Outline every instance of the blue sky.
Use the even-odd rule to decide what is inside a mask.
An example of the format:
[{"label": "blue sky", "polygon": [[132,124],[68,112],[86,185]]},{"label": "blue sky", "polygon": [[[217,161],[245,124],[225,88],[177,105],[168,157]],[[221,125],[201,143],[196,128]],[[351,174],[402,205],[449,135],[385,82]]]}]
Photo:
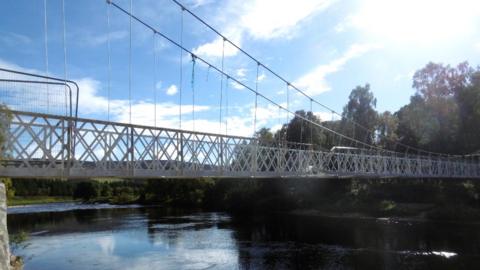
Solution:
[{"label": "blue sky", "polygon": [[[186,6],[262,62],[322,103],[340,112],[347,101],[350,90],[368,82],[377,99],[377,109],[395,111],[407,103],[414,91],[411,87],[411,78],[414,72],[430,61],[454,65],[467,59],[474,66],[480,64],[480,7],[479,1],[459,0],[390,1],[372,0],[358,1],[312,0],[280,1],[266,0],[226,1],[204,0],[182,0]],[[129,17],[110,6],[110,32],[107,26],[107,4],[102,0],[89,0],[81,1],[65,0],[66,25],[67,77],[79,82],[81,89],[79,115],[90,118],[107,119],[107,95],[110,84],[110,119],[128,123],[129,47]],[[180,55],[179,49],[158,36],[154,40],[152,32],[135,21],[132,25],[132,121],[138,124],[154,125],[154,91],[157,96],[157,126],[178,128],[179,90],[182,89],[182,128],[192,129],[192,64],[189,55]],[[15,1],[2,1],[0,11],[0,66],[46,74],[44,14],[44,1],[19,0]],[[195,69],[195,130],[225,133],[225,124],[218,124],[221,107],[223,121],[227,120],[229,134],[250,135],[253,130],[252,106],[255,96],[230,81],[223,80],[223,99],[220,107],[221,79],[218,73],[197,62]],[[133,13],[173,39],[179,42],[181,11],[171,0],[133,0]],[[213,32],[184,12],[183,45],[213,64],[221,66],[222,42]],[[48,74],[60,77],[64,76],[62,0],[47,0]],[[226,72],[254,89],[256,79],[256,64],[226,43],[224,64]],[[260,67],[258,81],[258,90],[280,104],[286,105],[286,85]],[[276,129],[287,119],[286,114],[264,100],[258,99],[257,127],[266,126]],[[290,90],[290,109],[310,109],[309,101]],[[312,109],[324,120],[330,120],[331,114],[317,105]],[[111,78],[108,81],[108,36],[110,40]],[[129,11],[129,0],[116,0],[117,4]],[[183,62],[183,83],[180,88],[180,62]],[[227,98],[229,106],[227,114],[226,106]]]}]

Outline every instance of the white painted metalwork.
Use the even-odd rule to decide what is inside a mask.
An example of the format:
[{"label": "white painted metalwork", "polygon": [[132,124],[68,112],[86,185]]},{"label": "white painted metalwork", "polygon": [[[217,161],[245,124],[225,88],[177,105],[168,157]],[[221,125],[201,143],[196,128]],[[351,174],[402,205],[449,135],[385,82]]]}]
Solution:
[{"label": "white painted metalwork", "polygon": [[115,177],[128,178],[152,178],[175,177],[184,178],[205,177],[388,177],[435,178],[439,177],[458,178],[480,178],[480,157],[456,158],[430,158],[426,156],[393,156],[377,155],[371,152],[357,153],[344,153],[312,150],[301,144],[266,142],[252,138],[195,132],[135,125],[26,112],[12,111],[9,127],[5,130],[7,140],[4,146],[6,154],[0,163],[0,177],[35,177],[63,178]]}]

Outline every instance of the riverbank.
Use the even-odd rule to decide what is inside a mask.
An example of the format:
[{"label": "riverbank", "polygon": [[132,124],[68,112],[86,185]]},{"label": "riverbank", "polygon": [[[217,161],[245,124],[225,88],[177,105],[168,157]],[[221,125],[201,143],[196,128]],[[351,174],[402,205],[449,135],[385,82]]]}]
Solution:
[{"label": "riverbank", "polygon": [[[125,181],[108,182],[86,181],[70,184],[71,196],[44,196],[14,197],[8,201],[8,206],[42,203],[80,201],[86,203],[107,203],[115,205],[134,204],[203,209],[210,211],[222,211],[243,214],[301,211],[315,211],[333,216],[352,216],[406,218],[433,220],[457,220],[480,221],[480,186],[477,182],[468,180],[456,181],[445,179],[264,179],[260,180],[246,179],[156,179],[139,182]],[[50,190],[54,189],[57,182],[50,180]],[[44,184],[37,180],[38,185]],[[65,186],[64,180],[61,184]]]},{"label": "riverbank", "polygon": [[15,196],[17,197],[8,198],[7,202],[7,206],[21,206],[30,205],[43,204],[54,203],[75,202],[79,202],[81,201],[77,199],[77,200],[69,196]]}]

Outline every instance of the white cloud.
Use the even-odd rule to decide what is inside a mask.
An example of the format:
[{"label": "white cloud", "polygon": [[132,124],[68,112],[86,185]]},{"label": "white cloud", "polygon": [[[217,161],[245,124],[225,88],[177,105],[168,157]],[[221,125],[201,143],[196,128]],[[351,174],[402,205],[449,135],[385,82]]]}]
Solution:
[{"label": "white cloud", "polygon": [[5,61],[2,59],[0,59],[0,67],[7,69],[21,71],[29,73],[32,73],[40,75],[45,75],[45,72],[27,68],[21,67],[16,64]]},{"label": "white cloud", "polygon": [[393,1],[375,0],[366,0],[361,2],[358,9],[352,15],[347,17],[345,21],[340,24],[345,27],[353,27],[375,37],[396,42],[408,42],[416,45],[423,44],[435,44],[440,41],[451,41],[469,35],[475,35],[477,26],[480,22],[478,18],[480,14],[480,2],[473,0],[446,0],[442,1],[434,0],[424,0],[420,1],[414,0]]},{"label": "white cloud", "polygon": [[336,120],[342,119],[341,118],[340,116],[336,114],[332,114],[331,112],[314,112],[314,115],[320,118],[321,122]]},{"label": "white cloud", "polygon": [[258,79],[259,82],[264,81],[262,80],[266,79],[267,75],[266,77],[266,74],[263,73],[259,75],[257,79]]},{"label": "white cloud", "polygon": [[195,9],[196,8],[207,5],[213,3],[213,0],[191,0],[189,4]]},{"label": "white cloud", "polygon": [[235,81],[231,80],[233,81],[230,81],[230,84],[233,88],[237,90],[242,90],[246,88],[244,86],[240,84]]},{"label": "white cloud", "polygon": [[[240,46],[245,36],[248,35],[256,39],[261,39],[266,40],[283,37],[289,37],[293,31],[301,22],[310,17],[317,12],[325,9],[332,4],[334,0],[288,0],[283,1],[271,0],[249,0],[240,2],[232,1],[224,8],[220,9],[221,14],[217,15],[217,20],[221,20],[225,27],[220,30],[224,35],[235,43]],[[201,45],[194,49],[194,53],[200,56],[213,57],[221,57],[223,38],[217,38],[214,40]],[[232,46],[228,46],[225,42],[225,56],[233,56],[237,54],[238,50]],[[225,19],[222,14],[228,14],[228,18]]]},{"label": "white cloud", "polygon": [[304,75],[298,79],[293,83],[295,86],[300,88],[310,95],[317,95],[324,92],[328,91],[331,89],[329,85],[326,80],[326,76],[336,72],[340,71],[345,64],[352,59],[360,56],[372,50],[380,48],[381,46],[377,44],[353,44],[344,54],[326,64],[320,65],[308,73]]},{"label": "white cloud", "polygon": [[238,79],[241,80],[245,78],[246,76],[246,74],[248,70],[244,68],[241,68],[237,69],[235,73]]},{"label": "white cloud", "polygon": [[326,0],[305,0],[289,1],[267,0],[259,0],[246,4],[246,9],[240,20],[241,24],[248,32],[252,37],[259,39],[269,39],[289,35],[292,29],[298,24],[316,12],[324,9],[331,5],[332,1]]},{"label": "white cloud", "polygon": [[394,77],[394,81],[397,82],[403,80],[409,80],[413,78],[414,72],[415,71],[411,71],[407,73],[402,73],[398,74]]},{"label": "white cloud", "polygon": [[335,32],[340,33],[344,32],[346,29],[347,28],[346,23],[345,21],[338,23],[335,27],[335,29],[334,27]]},{"label": "white cloud", "polygon": [[177,86],[172,84],[172,85],[169,86],[166,90],[166,94],[170,96],[175,95],[178,91],[178,90]]},{"label": "white cloud", "polygon": [[478,49],[476,50],[480,52],[480,41],[479,41],[475,44],[475,48]]},{"label": "white cloud", "polygon": [[[166,103],[158,103],[156,107],[157,115],[157,126],[168,128],[179,128],[179,105],[174,103],[164,102]],[[143,101],[132,104],[132,120],[133,124],[151,126],[155,126],[155,104],[150,102]],[[118,108],[121,110],[115,110],[115,118],[112,120],[124,123],[129,123],[130,118],[128,105]],[[182,117],[183,119],[182,124],[183,128],[189,128],[188,120],[184,120],[189,118],[193,110],[192,106],[188,104],[184,104],[182,107]],[[210,110],[210,106],[195,105],[195,112],[198,113]]]},{"label": "white cloud", "polygon": [[[101,86],[100,82],[91,78],[84,78],[76,80],[76,81],[79,86],[80,90],[79,101],[79,113],[88,115],[97,114],[106,114],[108,111],[109,102],[107,98],[99,95],[98,90]],[[124,108],[128,107],[128,100],[110,99],[110,112],[114,114],[120,113]]]},{"label": "white cloud", "polygon": [[[196,48],[194,48],[192,52],[196,55],[204,57],[222,57],[222,50],[224,50],[223,53],[225,57],[230,57],[235,55],[238,53],[238,49],[234,47],[230,44],[227,42],[225,42],[225,47],[223,47],[223,38],[220,37],[211,42],[207,43],[201,45]],[[241,43],[239,42],[241,41],[237,40],[237,44]]]},{"label": "white cloud", "polygon": [[277,125],[273,125],[270,129],[271,132],[275,134],[276,132],[280,130],[283,126],[283,124],[275,124]]},{"label": "white cloud", "polygon": [[0,32],[0,43],[1,43],[7,46],[17,46],[30,43],[32,40],[27,36],[20,34],[11,32],[1,31]]}]

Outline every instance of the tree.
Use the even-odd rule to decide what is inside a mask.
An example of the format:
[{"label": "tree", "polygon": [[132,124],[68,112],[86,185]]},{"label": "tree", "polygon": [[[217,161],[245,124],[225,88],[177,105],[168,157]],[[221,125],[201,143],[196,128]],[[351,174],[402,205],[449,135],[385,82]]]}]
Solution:
[{"label": "tree", "polygon": [[469,84],[471,76],[474,70],[469,66],[468,62],[462,62],[455,68],[450,67],[450,65],[444,66],[445,65],[430,62],[423,68],[415,72],[413,79],[413,88],[417,89],[417,93],[421,95],[426,100],[433,98],[443,98],[456,96],[460,90],[464,88]]},{"label": "tree", "polygon": [[100,187],[98,183],[93,181],[88,181],[90,182],[81,182],[77,184],[74,190],[73,195],[74,198],[80,198],[84,200],[89,200],[98,197],[100,194]]},{"label": "tree", "polygon": [[[374,133],[372,132],[375,128],[377,121],[377,113],[375,109],[376,105],[376,99],[370,89],[370,85],[366,84],[365,86],[358,86],[352,90],[349,96],[349,101],[343,110],[342,128],[341,132],[360,141],[364,142],[368,144],[373,144],[374,140]],[[355,125],[352,121],[357,123],[360,125]]]},{"label": "tree", "polygon": [[393,150],[397,150],[397,145],[398,137],[397,133],[398,125],[398,118],[389,111],[386,111],[378,116],[378,122],[376,130],[377,130],[377,145],[385,149]]},{"label": "tree", "polygon": [[325,137],[324,133],[319,125],[321,125],[321,119],[312,112],[306,112],[303,110],[299,110],[301,111],[296,111],[295,117],[287,124],[282,127],[275,135],[275,139],[281,139],[286,138],[287,142],[292,142],[310,144],[317,146],[323,145],[325,141]]},{"label": "tree", "polygon": [[261,128],[260,130],[255,133],[254,137],[260,140],[261,141],[272,141],[274,137],[273,133],[271,132],[269,128]]},{"label": "tree", "polygon": [[471,84],[457,92],[457,100],[459,111],[459,120],[460,118],[458,137],[458,145],[463,153],[469,153],[478,152],[480,149],[480,139],[479,135],[480,125],[480,67],[478,67],[476,72],[472,73],[470,79]]},{"label": "tree", "polygon": [[399,121],[399,128],[398,133],[402,142],[437,152],[466,153],[478,148],[477,130],[479,118],[476,113],[479,102],[478,81],[475,79],[479,70],[472,69],[466,61],[454,67],[445,66],[441,64],[429,63],[423,68],[417,71],[413,77],[413,86],[417,91],[409,104],[401,108],[397,114]]}]

